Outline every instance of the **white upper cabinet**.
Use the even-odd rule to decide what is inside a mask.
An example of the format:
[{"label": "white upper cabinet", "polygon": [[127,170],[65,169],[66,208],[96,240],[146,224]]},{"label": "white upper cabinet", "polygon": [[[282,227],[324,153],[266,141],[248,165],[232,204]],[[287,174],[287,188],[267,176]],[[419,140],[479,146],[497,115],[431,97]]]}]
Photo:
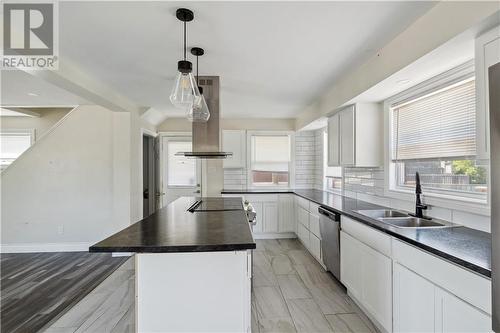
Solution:
[{"label": "white upper cabinet", "polygon": [[358,103],[341,109],[330,117],[328,123],[328,162],[329,166],[344,166],[375,167],[383,165],[383,112],[382,105],[377,103]]},{"label": "white upper cabinet", "polygon": [[332,115],[328,120],[328,166],[336,166],[340,165],[340,141],[339,124],[340,120],[339,113]]},{"label": "white upper cabinet", "polygon": [[355,150],[356,152],[355,141],[356,132],[355,123],[355,117],[356,111],[354,105],[343,110],[339,113],[340,121],[339,132],[340,130],[340,164],[346,166],[350,166],[355,165]]},{"label": "white upper cabinet", "polygon": [[223,168],[244,168],[246,165],[246,135],[245,130],[222,130],[222,150],[226,152],[232,152],[233,156],[223,160]]},{"label": "white upper cabinet", "polygon": [[475,42],[475,60],[476,82],[476,123],[477,129],[476,131],[477,159],[489,159],[490,155],[489,142],[489,102],[488,79],[488,68],[496,63],[500,62],[500,25],[477,38]]}]

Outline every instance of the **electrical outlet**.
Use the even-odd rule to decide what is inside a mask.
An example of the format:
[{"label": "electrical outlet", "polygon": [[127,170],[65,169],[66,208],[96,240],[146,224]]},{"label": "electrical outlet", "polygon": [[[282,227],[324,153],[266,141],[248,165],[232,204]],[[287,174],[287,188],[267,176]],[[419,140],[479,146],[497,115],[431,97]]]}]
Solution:
[{"label": "electrical outlet", "polygon": [[60,235],[64,234],[64,227],[63,225],[59,225],[58,230],[58,234]]}]

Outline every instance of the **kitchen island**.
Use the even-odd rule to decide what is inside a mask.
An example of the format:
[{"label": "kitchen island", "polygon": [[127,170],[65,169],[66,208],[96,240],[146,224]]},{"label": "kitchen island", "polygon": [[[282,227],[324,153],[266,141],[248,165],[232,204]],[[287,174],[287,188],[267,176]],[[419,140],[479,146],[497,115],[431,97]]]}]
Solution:
[{"label": "kitchen island", "polygon": [[205,332],[209,331],[226,332],[243,332],[250,331],[251,319],[251,250],[256,248],[245,212],[239,198],[204,198],[182,197],[148,217],[130,226],[89,248],[89,252],[136,252],[136,332]]}]

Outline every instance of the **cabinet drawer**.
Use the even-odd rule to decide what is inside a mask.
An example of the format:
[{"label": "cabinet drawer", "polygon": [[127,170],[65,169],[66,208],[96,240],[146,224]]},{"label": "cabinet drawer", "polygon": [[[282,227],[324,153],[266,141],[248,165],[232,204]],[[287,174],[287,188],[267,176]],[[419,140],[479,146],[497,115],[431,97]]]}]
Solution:
[{"label": "cabinet drawer", "polygon": [[309,229],[309,213],[303,208],[299,206],[297,208],[297,221],[307,229]]},{"label": "cabinet drawer", "polygon": [[309,201],[301,197],[296,196],[296,202],[298,206],[302,208],[308,212],[309,212]]},{"label": "cabinet drawer", "polygon": [[341,221],[341,229],[356,239],[376,250],[385,255],[391,258],[391,237],[376,230],[368,226],[347,217],[342,216]]},{"label": "cabinet drawer", "polygon": [[319,215],[318,211],[319,205],[313,202],[309,202],[309,212],[314,215]]},{"label": "cabinet drawer", "polygon": [[298,225],[297,230],[299,239],[306,248],[309,248],[310,240],[309,235],[310,237],[310,233],[303,225],[299,224]]},{"label": "cabinet drawer", "polygon": [[309,229],[316,237],[321,238],[320,233],[319,220],[319,216],[309,213]]},{"label": "cabinet drawer", "polygon": [[321,243],[320,239],[313,234],[311,232],[310,237],[310,247],[309,249],[311,253],[317,260],[321,262],[322,259],[321,254]]},{"label": "cabinet drawer", "polygon": [[406,244],[394,238],[393,243],[393,260],[406,267],[467,302],[491,315],[491,280],[487,279],[434,256],[412,246]]}]

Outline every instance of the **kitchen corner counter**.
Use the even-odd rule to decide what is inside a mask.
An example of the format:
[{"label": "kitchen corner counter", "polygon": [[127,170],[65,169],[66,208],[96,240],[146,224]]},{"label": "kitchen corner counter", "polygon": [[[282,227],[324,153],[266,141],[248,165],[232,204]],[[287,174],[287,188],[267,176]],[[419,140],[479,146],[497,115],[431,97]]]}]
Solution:
[{"label": "kitchen corner counter", "polygon": [[491,278],[491,234],[462,226],[447,228],[422,228],[418,229],[398,228],[360,214],[356,210],[379,209],[387,209],[388,207],[373,204],[341,195],[319,190],[313,189],[254,190],[223,190],[221,194],[270,194],[291,193],[311,201],[329,210],[352,218],[400,240],[488,278]]},{"label": "kitchen corner counter", "polygon": [[229,251],[235,251],[252,249],[256,247],[246,215],[240,202],[238,207],[234,205],[234,200],[221,198],[201,198],[217,206],[218,210],[205,209],[202,204],[200,211],[192,213],[186,210],[199,198],[189,197],[182,197],[148,217],[141,220],[90,247],[89,252],[126,252],[149,253],[194,252]]}]

